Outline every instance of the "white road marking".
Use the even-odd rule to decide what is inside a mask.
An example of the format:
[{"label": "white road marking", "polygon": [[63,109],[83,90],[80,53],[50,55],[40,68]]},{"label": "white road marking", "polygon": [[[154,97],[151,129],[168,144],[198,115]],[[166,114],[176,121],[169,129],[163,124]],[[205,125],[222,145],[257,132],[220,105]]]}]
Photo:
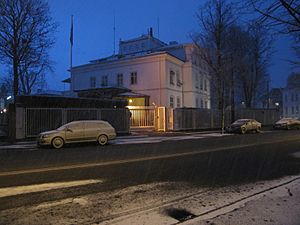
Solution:
[{"label": "white road marking", "polygon": [[2,188],[0,188],[0,198],[9,196],[13,196],[17,195],[24,194],[39,192],[57,189],[67,188],[72,187],[98,183],[103,183],[103,180],[95,180],[91,179],[91,180],[68,181],[64,182],[56,182],[39,184],[22,186],[17,186]]}]

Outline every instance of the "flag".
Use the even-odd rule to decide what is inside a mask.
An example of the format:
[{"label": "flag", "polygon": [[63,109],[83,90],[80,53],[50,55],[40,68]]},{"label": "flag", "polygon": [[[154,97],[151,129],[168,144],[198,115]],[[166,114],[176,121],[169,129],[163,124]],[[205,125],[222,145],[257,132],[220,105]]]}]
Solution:
[{"label": "flag", "polygon": [[71,18],[71,24],[70,37],[70,43],[72,47],[73,45],[73,15]]}]

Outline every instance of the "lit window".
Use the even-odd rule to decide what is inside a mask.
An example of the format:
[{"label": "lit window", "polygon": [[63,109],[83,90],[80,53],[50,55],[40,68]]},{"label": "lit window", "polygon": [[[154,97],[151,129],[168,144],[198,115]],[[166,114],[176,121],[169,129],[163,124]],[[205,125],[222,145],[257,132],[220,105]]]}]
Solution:
[{"label": "lit window", "polygon": [[95,88],[96,86],[96,77],[90,77],[90,88]]},{"label": "lit window", "polygon": [[123,74],[117,74],[117,85],[118,87],[122,87],[123,85]]},{"label": "lit window", "polygon": [[173,70],[170,70],[170,84],[173,85],[174,85],[175,73]]},{"label": "lit window", "polygon": [[108,77],[109,76],[105,75],[103,76],[102,77],[101,82],[101,86],[104,87],[104,86],[108,86]]},{"label": "lit window", "polygon": [[137,72],[131,72],[131,85],[137,84]]},{"label": "lit window", "polygon": [[174,108],[174,97],[172,96],[170,96],[170,107],[173,108]]}]

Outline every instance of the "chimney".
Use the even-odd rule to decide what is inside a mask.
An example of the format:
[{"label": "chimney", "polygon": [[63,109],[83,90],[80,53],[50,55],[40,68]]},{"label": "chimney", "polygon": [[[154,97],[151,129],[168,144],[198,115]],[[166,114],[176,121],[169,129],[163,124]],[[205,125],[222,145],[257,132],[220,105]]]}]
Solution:
[{"label": "chimney", "polygon": [[153,37],[153,28],[151,26],[150,29],[149,33],[150,37]]}]

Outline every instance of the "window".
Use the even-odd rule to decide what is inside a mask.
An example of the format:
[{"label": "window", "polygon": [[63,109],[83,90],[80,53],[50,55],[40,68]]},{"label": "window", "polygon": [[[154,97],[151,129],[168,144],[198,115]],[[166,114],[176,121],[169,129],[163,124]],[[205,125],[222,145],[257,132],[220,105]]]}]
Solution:
[{"label": "window", "polygon": [[200,107],[199,106],[199,101],[197,97],[195,101],[196,108]]},{"label": "window", "polygon": [[177,97],[177,106],[178,108],[181,107],[181,101],[180,97]]},{"label": "window", "polygon": [[174,85],[175,73],[173,70],[170,70],[170,84],[173,85]]},{"label": "window", "polygon": [[198,88],[199,78],[197,74],[195,74],[195,88],[197,88],[198,90],[199,86]]},{"label": "window", "polygon": [[200,90],[203,90],[203,78],[201,78],[200,81]]},{"label": "window", "polygon": [[137,72],[131,72],[131,76],[130,81],[131,79],[131,85],[137,84]]},{"label": "window", "polygon": [[117,74],[117,85],[118,87],[122,87],[123,85],[123,74],[121,73],[119,74]]},{"label": "window", "polygon": [[200,107],[201,108],[205,107],[204,106],[203,101],[201,98]]},{"label": "window", "polygon": [[207,91],[207,81],[208,80],[204,79],[204,91]]},{"label": "window", "polygon": [[291,100],[293,103],[294,99],[294,94],[292,92],[291,96]]},{"label": "window", "polygon": [[177,85],[178,86],[180,87],[182,84],[182,82],[180,78],[180,74],[179,71],[176,71],[176,75]]},{"label": "window", "polygon": [[298,93],[296,93],[295,96],[295,101],[298,101]]},{"label": "window", "polygon": [[285,102],[289,101],[288,100],[288,96],[286,94],[285,96]]},{"label": "window", "polygon": [[296,106],[296,114],[300,113],[299,112],[299,108],[300,107]]},{"label": "window", "polygon": [[204,103],[204,108],[206,108],[207,110],[208,106],[208,102],[206,100]]},{"label": "window", "polygon": [[174,97],[172,96],[170,96],[170,107],[173,108],[174,108]]},{"label": "window", "polygon": [[290,113],[294,114],[294,106],[292,106],[291,109],[292,112]]},{"label": "window", "polygon": [[96,86],[96,77],[90,77],[90,88],[95,88]]},{"label": "window", "polygon": [[108,77],[109,76],[106,75],[102,76],[101,85],[102,87],[107,86],[108,86]]}]

